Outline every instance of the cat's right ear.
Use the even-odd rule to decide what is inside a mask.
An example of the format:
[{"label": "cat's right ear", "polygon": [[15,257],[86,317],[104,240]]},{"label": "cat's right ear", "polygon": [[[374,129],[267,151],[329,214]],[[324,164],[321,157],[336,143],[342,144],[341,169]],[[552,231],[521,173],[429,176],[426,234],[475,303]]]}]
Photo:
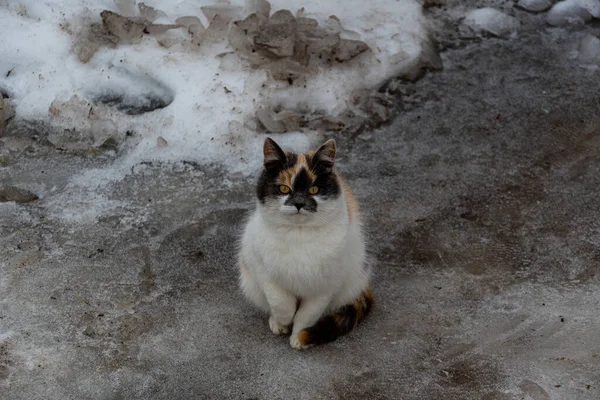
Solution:
[{"label": "cat's right ear", "polygon": [[264,165],[267,170],[269,170],[282,167],[286,161],[286,155],[276,142],[269,138],[266,138],[264,144],[263,148],[264,158]]}]

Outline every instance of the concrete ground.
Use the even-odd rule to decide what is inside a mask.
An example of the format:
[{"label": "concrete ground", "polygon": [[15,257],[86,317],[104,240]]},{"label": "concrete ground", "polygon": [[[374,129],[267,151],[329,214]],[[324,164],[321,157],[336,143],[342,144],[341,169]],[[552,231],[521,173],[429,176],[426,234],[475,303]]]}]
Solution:
[{"label": "concrete ground", "polygon": [[236,286],[235,245],[245,215],[253,207],[252,180],[193,163],[137,166],[125,180],[107,185],[102,193],[112,207],[98,213],[80,201],[82,189],[68,179],[77,174],[114,163],[111,153],[82,156],[59,152],[25,131],[3,139],[0,181],[5,185],[54,188],[40,199],[29,203],[0,202],[0,399],[444,399],[600,399],[600,128],[600,72],[581,68],[567,54],[581,32],[600,33],[597,24],[550,30],[539,17],[517,12],[525,26],[515,39],[460,39],[452,19],[444,20],[435,9],[436,35],[444,47],[444,69],[411,84],[392,84],[399,108],[391,125],[353,135],[338,134],[339,166],[361,200],[375,265],[374,288],[377,303],[373,312],[355,332],[329,345],[302,352],[291,350],[287,339],[271,334],[266,319],[245,302]]}]

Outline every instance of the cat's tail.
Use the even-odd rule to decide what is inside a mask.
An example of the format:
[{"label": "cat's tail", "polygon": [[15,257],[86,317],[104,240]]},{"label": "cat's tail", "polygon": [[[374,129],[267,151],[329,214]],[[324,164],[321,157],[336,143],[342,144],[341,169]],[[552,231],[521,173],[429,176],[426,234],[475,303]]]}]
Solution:
[{"label": "cat's tail", "polygon": [[302,330],[299,334],[299,340],[304,345],[317,345],[331,342],[335,340],[339,337],[347,334],[358,326],[373,306],[374,300],[370,287],[367,287],[353,303],[342,307],[336,311],[323,317],[313,326]]}]

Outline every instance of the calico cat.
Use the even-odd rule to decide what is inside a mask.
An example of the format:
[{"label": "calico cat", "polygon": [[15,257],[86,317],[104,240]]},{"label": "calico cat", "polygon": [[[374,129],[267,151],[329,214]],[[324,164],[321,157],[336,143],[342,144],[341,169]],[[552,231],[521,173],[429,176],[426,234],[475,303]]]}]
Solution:
[{"label": "calico cat", "polygon": [[248,299],[270,315],[269,327],[276,334],[287,334],[291,330],[290,345],[297,350],[319,344],[330,342],[350,332],[362,320],[372,307],[373,298],[369,283],[371,271],[366,262],[365,247],[357,201],[349,188],[334,169],[336,146],[334,139],[327,141],[317,151],[304,154],[285,152],[271,139],[267,138],[264,143],[264,166],[256,187],[257,205],[246,226],[239,253],[240,287]]}]

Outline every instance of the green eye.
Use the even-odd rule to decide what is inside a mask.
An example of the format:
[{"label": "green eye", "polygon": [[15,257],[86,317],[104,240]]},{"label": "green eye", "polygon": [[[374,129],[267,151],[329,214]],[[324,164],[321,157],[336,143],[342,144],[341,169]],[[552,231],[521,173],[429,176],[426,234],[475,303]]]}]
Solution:
[{"label": "green eye", "polygon": [[290,192],[290,188],[288,186],[282,185],[280,186],[279,187],[279,191],[283,194],[288,194]]},{"label": "green eye", "polygon": [[312,195],[314,195],[318,193],[319,192],[319,188],[316,186],[311,186],[309,189],[309,193]]}]

